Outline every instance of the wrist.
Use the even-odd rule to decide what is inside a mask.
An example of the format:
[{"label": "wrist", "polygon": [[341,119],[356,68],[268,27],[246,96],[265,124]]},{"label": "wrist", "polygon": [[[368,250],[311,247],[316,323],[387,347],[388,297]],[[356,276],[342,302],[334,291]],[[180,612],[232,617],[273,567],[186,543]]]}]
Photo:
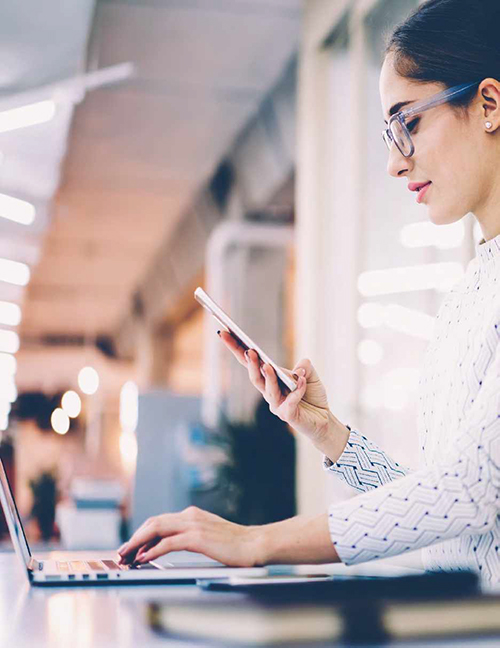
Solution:
[{"label": "wrist", "polygon": [[334,464],[337,461],[344,451],[348,442],[351,431],[347,426],[343,424],[330,412],[328,419],[328,423],[325,427],[324,431],[314,443],[315,447],[323,454],[327,456]]},{"label": "wrist", "polygon": [[316,517],[297,516],[283,521],[252,528],[253,542],[253,562],[254,566],[270,564],[294,564],[307,563],[311,564],[339,562],[339,557],[332,543],[328,526],[328,514],[324,513]]},{"label": "wrist", "polygon": [[269,563],[268,554],[268,527],[273,525],[266,525],[254,526],[249,529],[252,561],[252,566],[261,566]]}]

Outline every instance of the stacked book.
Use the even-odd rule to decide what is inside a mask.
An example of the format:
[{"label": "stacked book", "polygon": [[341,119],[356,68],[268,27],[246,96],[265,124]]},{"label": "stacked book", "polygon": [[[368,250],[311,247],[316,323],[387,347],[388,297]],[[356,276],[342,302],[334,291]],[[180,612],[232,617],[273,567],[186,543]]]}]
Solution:
[{"label": "stacked book", "polygon": [[482,636],[496,636],[500,640],[500,596],[482,595],[479,590],[477,575],[471,572],[436,572],[396,577],[333,576],[320,582],[270,583],[269,579],[250,585],[233,585],[214,580],[213,591],[195,599],[149,603],[147,610],[149,624],[158,632],[171,638],[208,641],[218,645],[278,645],[289,646],[306,643],[378,644],[405,640],[459,638]]}]

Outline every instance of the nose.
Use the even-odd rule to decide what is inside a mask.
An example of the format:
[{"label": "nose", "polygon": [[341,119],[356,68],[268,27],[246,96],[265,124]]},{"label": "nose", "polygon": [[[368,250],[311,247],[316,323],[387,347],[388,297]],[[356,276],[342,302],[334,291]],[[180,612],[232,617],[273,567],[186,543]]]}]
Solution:
[{"label": "nose", "polygon": [[408,158],[403,156],[395,144],[393,144],[389,152],[389,156],[387,166],[387,170],[388,174],[394,177],[403,177],[408,173],[413,162],[413,157]]}]

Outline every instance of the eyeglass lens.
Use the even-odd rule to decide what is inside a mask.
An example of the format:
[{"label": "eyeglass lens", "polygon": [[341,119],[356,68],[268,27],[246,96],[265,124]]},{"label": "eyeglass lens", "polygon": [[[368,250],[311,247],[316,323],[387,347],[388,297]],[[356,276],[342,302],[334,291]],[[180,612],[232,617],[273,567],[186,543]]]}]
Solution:
[{"label": "eyeglass lens", "polygon": [[393,140],[394,140],[402,154],[406,156],[411,154],[412,144],[407,130],[402,124],[399,120],[394,120],[391,124],[390,128]]}]

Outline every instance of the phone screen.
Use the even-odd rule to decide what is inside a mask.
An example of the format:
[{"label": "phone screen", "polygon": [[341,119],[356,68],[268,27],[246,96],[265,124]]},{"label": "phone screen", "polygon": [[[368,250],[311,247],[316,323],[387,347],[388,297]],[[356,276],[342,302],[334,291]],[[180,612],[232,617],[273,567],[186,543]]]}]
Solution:
[{"label": "phone screen", "polygon": [[226,314],[202,288],[198,287],[195,291],[194,295],[196,300],[211,313],[223,328],[236,338],[243,348],[248,349],[252,349],[256,351],[261,361],[272,366],[279,380],[291,391],[296,390],[297,384],[291,374],[273,362],[271,358]]}]

